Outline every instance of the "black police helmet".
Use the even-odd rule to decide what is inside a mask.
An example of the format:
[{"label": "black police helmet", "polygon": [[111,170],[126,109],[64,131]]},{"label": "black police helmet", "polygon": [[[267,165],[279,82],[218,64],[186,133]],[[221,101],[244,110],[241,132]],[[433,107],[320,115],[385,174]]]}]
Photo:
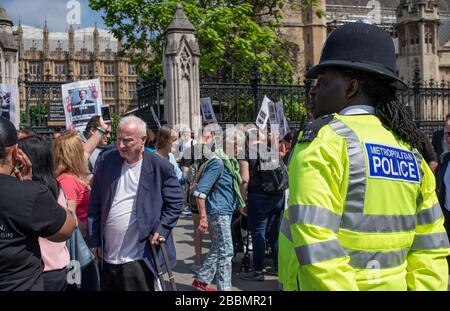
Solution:
[{"label": "black police helmet", "polygon": [[343,25],[332,32],[327,39],[323,48],[320,63],[309,70],[306,75],[307,78],[317,78],[320,70],[329,67],[340,67],[373,73],[388,80],[394,86],[399,89],[407,88],[407,85],[396,76],[396,59],[394,43],[391,37],[386,31],[379,27],[361,22],[356,22]]}]

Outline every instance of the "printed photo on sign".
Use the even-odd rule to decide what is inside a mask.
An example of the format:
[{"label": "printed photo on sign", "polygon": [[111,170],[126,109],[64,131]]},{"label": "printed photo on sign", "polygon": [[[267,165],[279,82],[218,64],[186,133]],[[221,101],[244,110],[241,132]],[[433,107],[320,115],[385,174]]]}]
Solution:
[{"label": "printed photo on sign", "polygon": [[205,98],[201,98],[201,109],[204,121],[209,124],[210,123],[217,123],[217,120],[215,115],[213,109],[210,96]]},{"label": "printed photo on sign", "polygon": [[256,119],[256,125],[262,130],[264,130],[267,124],[269,117],[269,103],[272,101],[266,96],[265,96],[261,105],[261,106],[260,110]]},{"label": "printed photo on sign", "polygon": [[260,114],[259,112],[258,118],[256,123],[262,127],[264,128],[267,121],[266,118],[267,120],[267,115],[265,111],[260,111]]},{"label": "printed photo on sign", "polygon": [[365,143],[365,147],[369,165],[369,178],[377,178],[395,180],[399,180],[408,182],[419,183],[420,181],[419,168],[415,156],[411,151],[378,144]]},{"label": "printed photo on sign", "polygon": [[16,107],[18,102],[17,93],[17,86],[13,84],[0,84],[0,116],[1,116],[9,120],[18,128],[18,119],[16,116],[17,110],[16,112]]},{"label": "printed photo on sign", "polygon": [[284,109],[283,102],[281,101],[276,103],[276,115],[279,126],[280,134],[281,137],[283,137],[288,133],[290,132],[290,129],[286,118],[284,113]]},{"label": "printed photo on sign", "polygon": [[276,110],[275,107],[275,103],[271,101],[268,102],[269,114],[269,120],[271,124],[279,124],[279,120],[277,120]]},{"label": "printed photo on sign", "polygon": [[80,132],[84,131],[86,125],[93,116],[101,115],[101,110],[102,102],[100,84],[98,79],[80,81],[62,85],[62,95],[64,99],[64,106],[66,121],[66,129],[74,129]]}]

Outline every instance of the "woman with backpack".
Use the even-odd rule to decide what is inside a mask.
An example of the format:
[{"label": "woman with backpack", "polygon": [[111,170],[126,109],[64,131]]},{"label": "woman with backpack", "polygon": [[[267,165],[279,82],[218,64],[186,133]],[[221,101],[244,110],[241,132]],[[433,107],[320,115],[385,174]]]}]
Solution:
[{"label": "woman with backpack", "polygon": [[244,280],[255,281],[264,281],[264,265],[266,246],[266,237],[270,244],[272,250],[273,260],[273,273],[276,273],[278,268],[278,235],[281,216],[284,206],[284,192],[287,187],[287,169],[277,153],[277,159],[271,159],[277,161],[279,165],[277,169],[267,169],[264,165],[263,155],[267,154],[271,143],[269,135],[265,135],[262,131],[256,130],[254,134],[249,131],[246,134],[246,146],[245,159],[240,161],[240,169],[242,178],[241,191],[242,196],[247,202],[247,211],[248,223],[252,239],[253,255],[253,271],[241,274],[240,278]]},{"label": "woman with backpack", "polygon": [[[236,207],[244,208],[244,204],[239,192],[239,186],[241,182],[238,163],[235,159],[237,152],[237,144],[234,140],[230,152],[226,154],[222,149],[216,149],[213,153],[206,145],[203,151],[204,153],[204,159],[199,169],[199,174],[195,181],[196,185],[195,190],[193,194],[196,199],[200,217],[200,222],[197,230],[201,232],[206,232],[211,227],[213,228],[214,236],[211,247],[207,256],[192,284],[195,289],[202,291],[215,291],[216,289],[209,286],[216,275],[217,282],[217,290],[227,291],[231,290],[233,247],[231,229],[231,219]],[[231,130],[226,133],[225,138],[231,138],[232,141],[236,134]]]}]

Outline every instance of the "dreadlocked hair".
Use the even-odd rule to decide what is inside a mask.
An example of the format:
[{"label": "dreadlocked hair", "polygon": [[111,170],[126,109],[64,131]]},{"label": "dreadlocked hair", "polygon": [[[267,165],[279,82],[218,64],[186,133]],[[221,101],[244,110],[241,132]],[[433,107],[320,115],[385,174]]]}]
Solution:
[{"label": "dreadlocked hair", "polygon": [[384,79],[369,73],[361,72],[356,72],[351,75],[360,81],[362,90],[373,102],[375,109],[375,114],[386,128],[394,133],[398,138],[407,143],[412,147],[422,151],[424,143],[426,138],[422,131],[418,128],[413,120],[412,112],[408,111],[407,107],[400,102],[396,95],[396,88],[391,85],[391,81]]}]

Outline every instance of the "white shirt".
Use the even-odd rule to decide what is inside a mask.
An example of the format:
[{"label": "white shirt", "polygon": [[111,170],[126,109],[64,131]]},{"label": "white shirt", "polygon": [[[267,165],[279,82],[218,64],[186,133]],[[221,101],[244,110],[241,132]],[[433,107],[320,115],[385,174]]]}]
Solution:
[{"label": "white shirt", "polygon": [[353,105],[355,106],[350,106],[345,108],[338,113],[341,115],[350,115],[365,114],[369,114],[374,115],[375,113],[375,109],[373,106],[367,105]]},{"label": "white shirt", "polygon": [[445,195],[445,208],[450,211],[450,165],[447,165],[447,167],[444,176],[444,183],[446,188]]},{"label": "white shirt", "polygon": [[142,159],[138,162],[129,165],[125,160],[122,165],[121,174],[119,179],[116,192],[111,205],[111,208],[107,217],[105,228],[105,247],[104,251],[105,261],[111,264],[121,264],[133,261],[141,260],[143,257],[144,247],[139,244],[139,231],[136,210],[136,200],[142,166]]}]

